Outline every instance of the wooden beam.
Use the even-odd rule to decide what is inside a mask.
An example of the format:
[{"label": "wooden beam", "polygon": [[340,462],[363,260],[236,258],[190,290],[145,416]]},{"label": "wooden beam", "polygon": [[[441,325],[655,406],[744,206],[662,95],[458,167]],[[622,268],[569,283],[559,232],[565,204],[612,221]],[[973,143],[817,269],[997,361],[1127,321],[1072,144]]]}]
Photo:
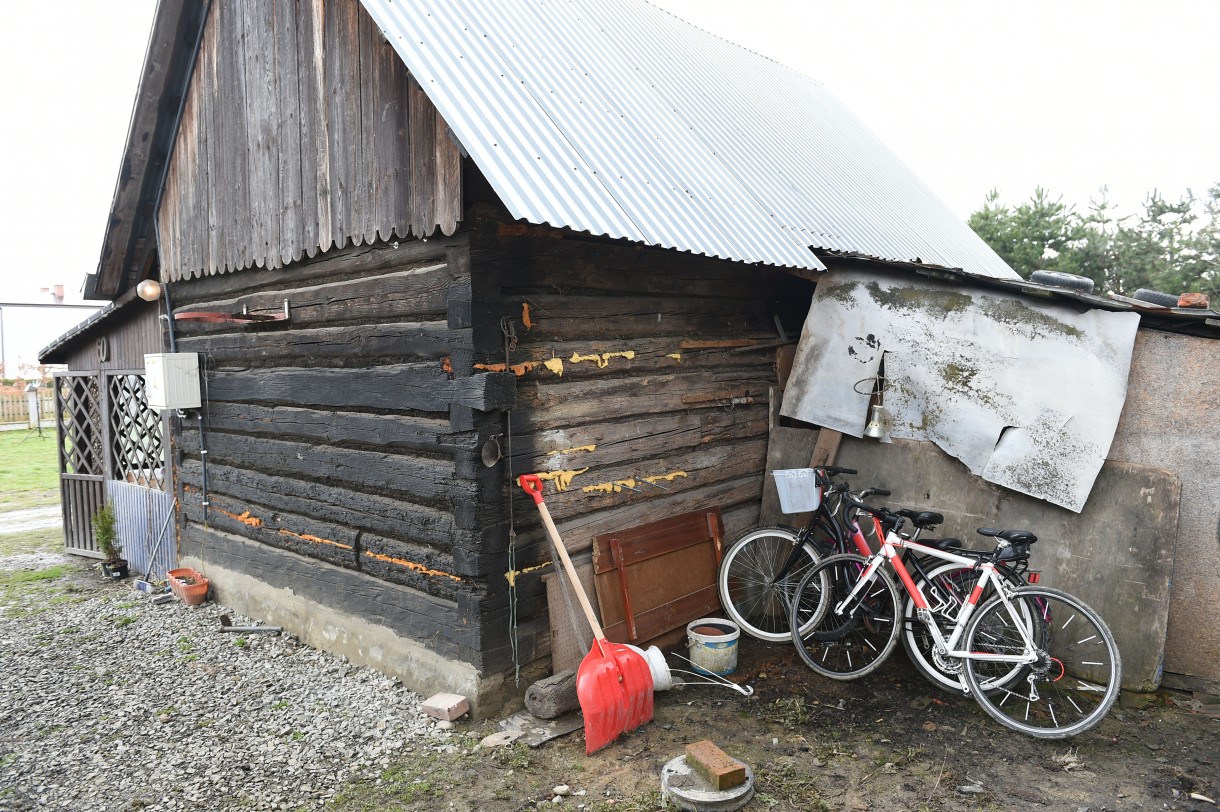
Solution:
[{"label": "wooden beam", "polygon": [[833,465],[842,436],[841,432],[823,428],[818,433],[818,437],[810,461],[810,467],[820,467]]}]

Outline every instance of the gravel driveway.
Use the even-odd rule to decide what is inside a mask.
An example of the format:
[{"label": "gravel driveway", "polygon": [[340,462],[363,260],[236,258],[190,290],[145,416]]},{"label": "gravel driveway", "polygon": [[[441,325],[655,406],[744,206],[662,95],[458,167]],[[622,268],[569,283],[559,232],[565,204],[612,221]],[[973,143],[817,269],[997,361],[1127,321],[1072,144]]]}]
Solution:
[{"label": "gravel driveway", "polygon": [[[349,780],[376,777],[405,746],[451,751],[450,734],[419,712],[419,698],[388,677],[297,643],[291,636],[221,634],[219,616],[228,610],[213,603],[191,608],[176,602],[159,606],[132,588],[132,582],[106,583],[96,570],[59,555],[60,567],[18,558],[0,559],[0,810],[59,809],[71,810],[300,809],[321,807]],[[233,615],[235,625],[251,624],[249,619]]]}]

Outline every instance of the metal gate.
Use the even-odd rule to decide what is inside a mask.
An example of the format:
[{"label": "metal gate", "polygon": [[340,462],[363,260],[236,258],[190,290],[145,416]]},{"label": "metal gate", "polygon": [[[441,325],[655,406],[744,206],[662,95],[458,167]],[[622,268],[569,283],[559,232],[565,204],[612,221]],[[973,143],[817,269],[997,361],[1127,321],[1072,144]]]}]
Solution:
[{"label": "metal gate", "polygon": [[[165,493],[168,482],[165,447],[165,426],[160,414],[148,407],[143,372],[138,370],[56,373],[56,410],[59,441],[59,466],[66,551],[79,555],[101,558],[90,523],[93,515],[107,500],[108,481],[126,554],[148,550],[148,524],[158,521],[157,534],[166,511],[172,508],[172,498]],[[118,499],[113,498],[126,489],[112,488],[120,483],[139,489]],[[173,542],[162,545],[173,551]]]}]

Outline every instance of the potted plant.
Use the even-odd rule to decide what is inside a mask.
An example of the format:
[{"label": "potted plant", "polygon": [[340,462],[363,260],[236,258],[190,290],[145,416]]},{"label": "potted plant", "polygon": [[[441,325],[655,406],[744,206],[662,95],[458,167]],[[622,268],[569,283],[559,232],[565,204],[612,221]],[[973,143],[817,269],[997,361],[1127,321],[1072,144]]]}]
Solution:
[{"label": "potted plant", "polygon": [[128,562],[121,557],[122,547],[118,538],[115,513],[112,505],[106,504],[95,512],[91,520],[95,539],[104,558],[102,564],[103,571],[107,577],[116,578],[125,578],[128,574]]}]

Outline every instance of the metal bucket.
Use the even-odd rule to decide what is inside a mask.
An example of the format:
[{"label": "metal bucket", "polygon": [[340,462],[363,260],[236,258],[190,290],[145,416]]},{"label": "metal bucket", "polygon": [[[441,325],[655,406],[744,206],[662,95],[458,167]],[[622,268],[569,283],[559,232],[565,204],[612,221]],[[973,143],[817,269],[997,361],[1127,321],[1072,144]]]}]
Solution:
[{"label": "metal bucket", "polygon": [[740,629],[734,622],[719,618],[701,618],[689,623],[687,629],[690,661],[697,672],[722,676],[733,673],[737,667],[738,642],[740,635]]}]

